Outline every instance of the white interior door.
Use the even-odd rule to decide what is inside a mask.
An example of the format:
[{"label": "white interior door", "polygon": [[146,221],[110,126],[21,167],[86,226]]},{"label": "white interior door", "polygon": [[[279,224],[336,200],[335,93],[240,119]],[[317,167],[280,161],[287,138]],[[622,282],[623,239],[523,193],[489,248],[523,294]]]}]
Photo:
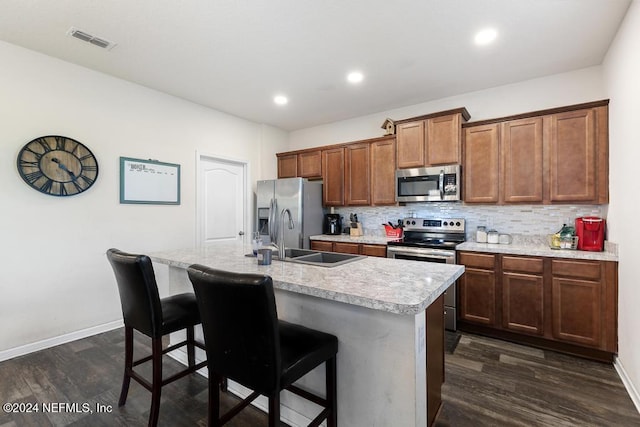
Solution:
[{"label": "white interior door", "polygon": [[198,244],[204,244],[219,241],[242,240],[245,233],[247,205],[246,163],[236,162],[199,155],[198,196]]}]

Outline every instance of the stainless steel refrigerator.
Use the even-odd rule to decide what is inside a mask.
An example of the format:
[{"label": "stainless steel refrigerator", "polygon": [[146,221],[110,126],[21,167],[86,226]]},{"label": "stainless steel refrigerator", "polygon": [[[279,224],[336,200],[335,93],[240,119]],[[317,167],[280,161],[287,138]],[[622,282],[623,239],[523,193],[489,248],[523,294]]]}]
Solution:
[{"label": "stainless steel refrigerator", "polygon": [[309,236],[322,234],[323,213],[322,204],[322,183],[317,181],[311,181],[301,178],[286,178],[274,180],[262,180],[257,182],[256,205],[257,209],[256,222],[256,229],[260,234],[263,240],[263,244],[275,243],[280,236],[281,220],[281,214],[284,209],[290,210],[294,223],[294,228],[289,230],[287,220],[284,227],[285,246],[289,248],[309,248],[310,244]]}]

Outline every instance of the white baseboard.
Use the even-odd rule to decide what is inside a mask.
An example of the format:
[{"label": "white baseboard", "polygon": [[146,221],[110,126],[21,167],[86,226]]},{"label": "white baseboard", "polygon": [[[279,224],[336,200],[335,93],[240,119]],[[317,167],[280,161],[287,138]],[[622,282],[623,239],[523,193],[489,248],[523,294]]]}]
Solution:
[{"label": "white baseboard", "polygon": [[640,412],[640,394],[631,381],[626,372],[618,357],[615,357],[613,365],[621,379],[624,385],[638,412]]},{"label": "white baseboard", "polygon": [[[288,407],[281,404],[281,420],[290,426],[295,427],[307,426],[313,420]],[[243,399],[250,395],[252,391],[233,381],[228,380],[228,391]],[[188,364],[186,352],[182,349],[177,349],[168,355],[184,365]],[[268,399],[264,396],[258,396],[251,404],[264,412],[268,412]],[[206,367],[196,371],[207,379],[208,371]],[[196,354],[196,364],[205,359]],[[325,426],[326,421],[320,425]]]},{"label": "white baseboard", "polygon": [[105,332],[125,326],[122,320],[119,320],[92,327],[39,341],[10,349],[6,350],[0,351],[0,362],[20,356],[59,345]]}]

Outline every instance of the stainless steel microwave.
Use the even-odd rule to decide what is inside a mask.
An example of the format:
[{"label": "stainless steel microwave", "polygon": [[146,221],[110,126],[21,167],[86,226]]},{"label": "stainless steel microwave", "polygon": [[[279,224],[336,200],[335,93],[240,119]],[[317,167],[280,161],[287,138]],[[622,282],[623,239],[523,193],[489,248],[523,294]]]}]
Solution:
[{"label": "stainless steel microwave", "polygon": [[461,181],[460,170],[460,164],[431,167],[406,169],[400,169],[396,170],[396,201],[401,202],[426,202],[449,201],[459,201],[461,197],[460,187]]}]

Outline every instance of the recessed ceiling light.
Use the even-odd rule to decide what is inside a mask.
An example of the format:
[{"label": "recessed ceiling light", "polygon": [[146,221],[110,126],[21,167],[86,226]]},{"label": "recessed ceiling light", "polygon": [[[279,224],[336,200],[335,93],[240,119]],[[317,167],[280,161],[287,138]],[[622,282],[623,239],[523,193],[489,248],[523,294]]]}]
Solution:
[{"label": "recessed ceiling light", "polygon": [[347,75],[347,79],[350,83],[354,83],[354,84],[362,82],[362,81],[364,77],[362,73],[358,71],[353,71],[355,72],[351,72]]},{"label": "recessed ceiling light", "polygon": [[496,39],[497,35],[497,31],[492,28],[486,28],[476,33],[474,40],[477,45],[486,45],[492,42]]},{"label": "recessed ceiling light", "polygon": [[273,100],[275,104],[280,105],[285,105],[288,103],[288,99],[286,96],[282,95],[276,95]]}]

